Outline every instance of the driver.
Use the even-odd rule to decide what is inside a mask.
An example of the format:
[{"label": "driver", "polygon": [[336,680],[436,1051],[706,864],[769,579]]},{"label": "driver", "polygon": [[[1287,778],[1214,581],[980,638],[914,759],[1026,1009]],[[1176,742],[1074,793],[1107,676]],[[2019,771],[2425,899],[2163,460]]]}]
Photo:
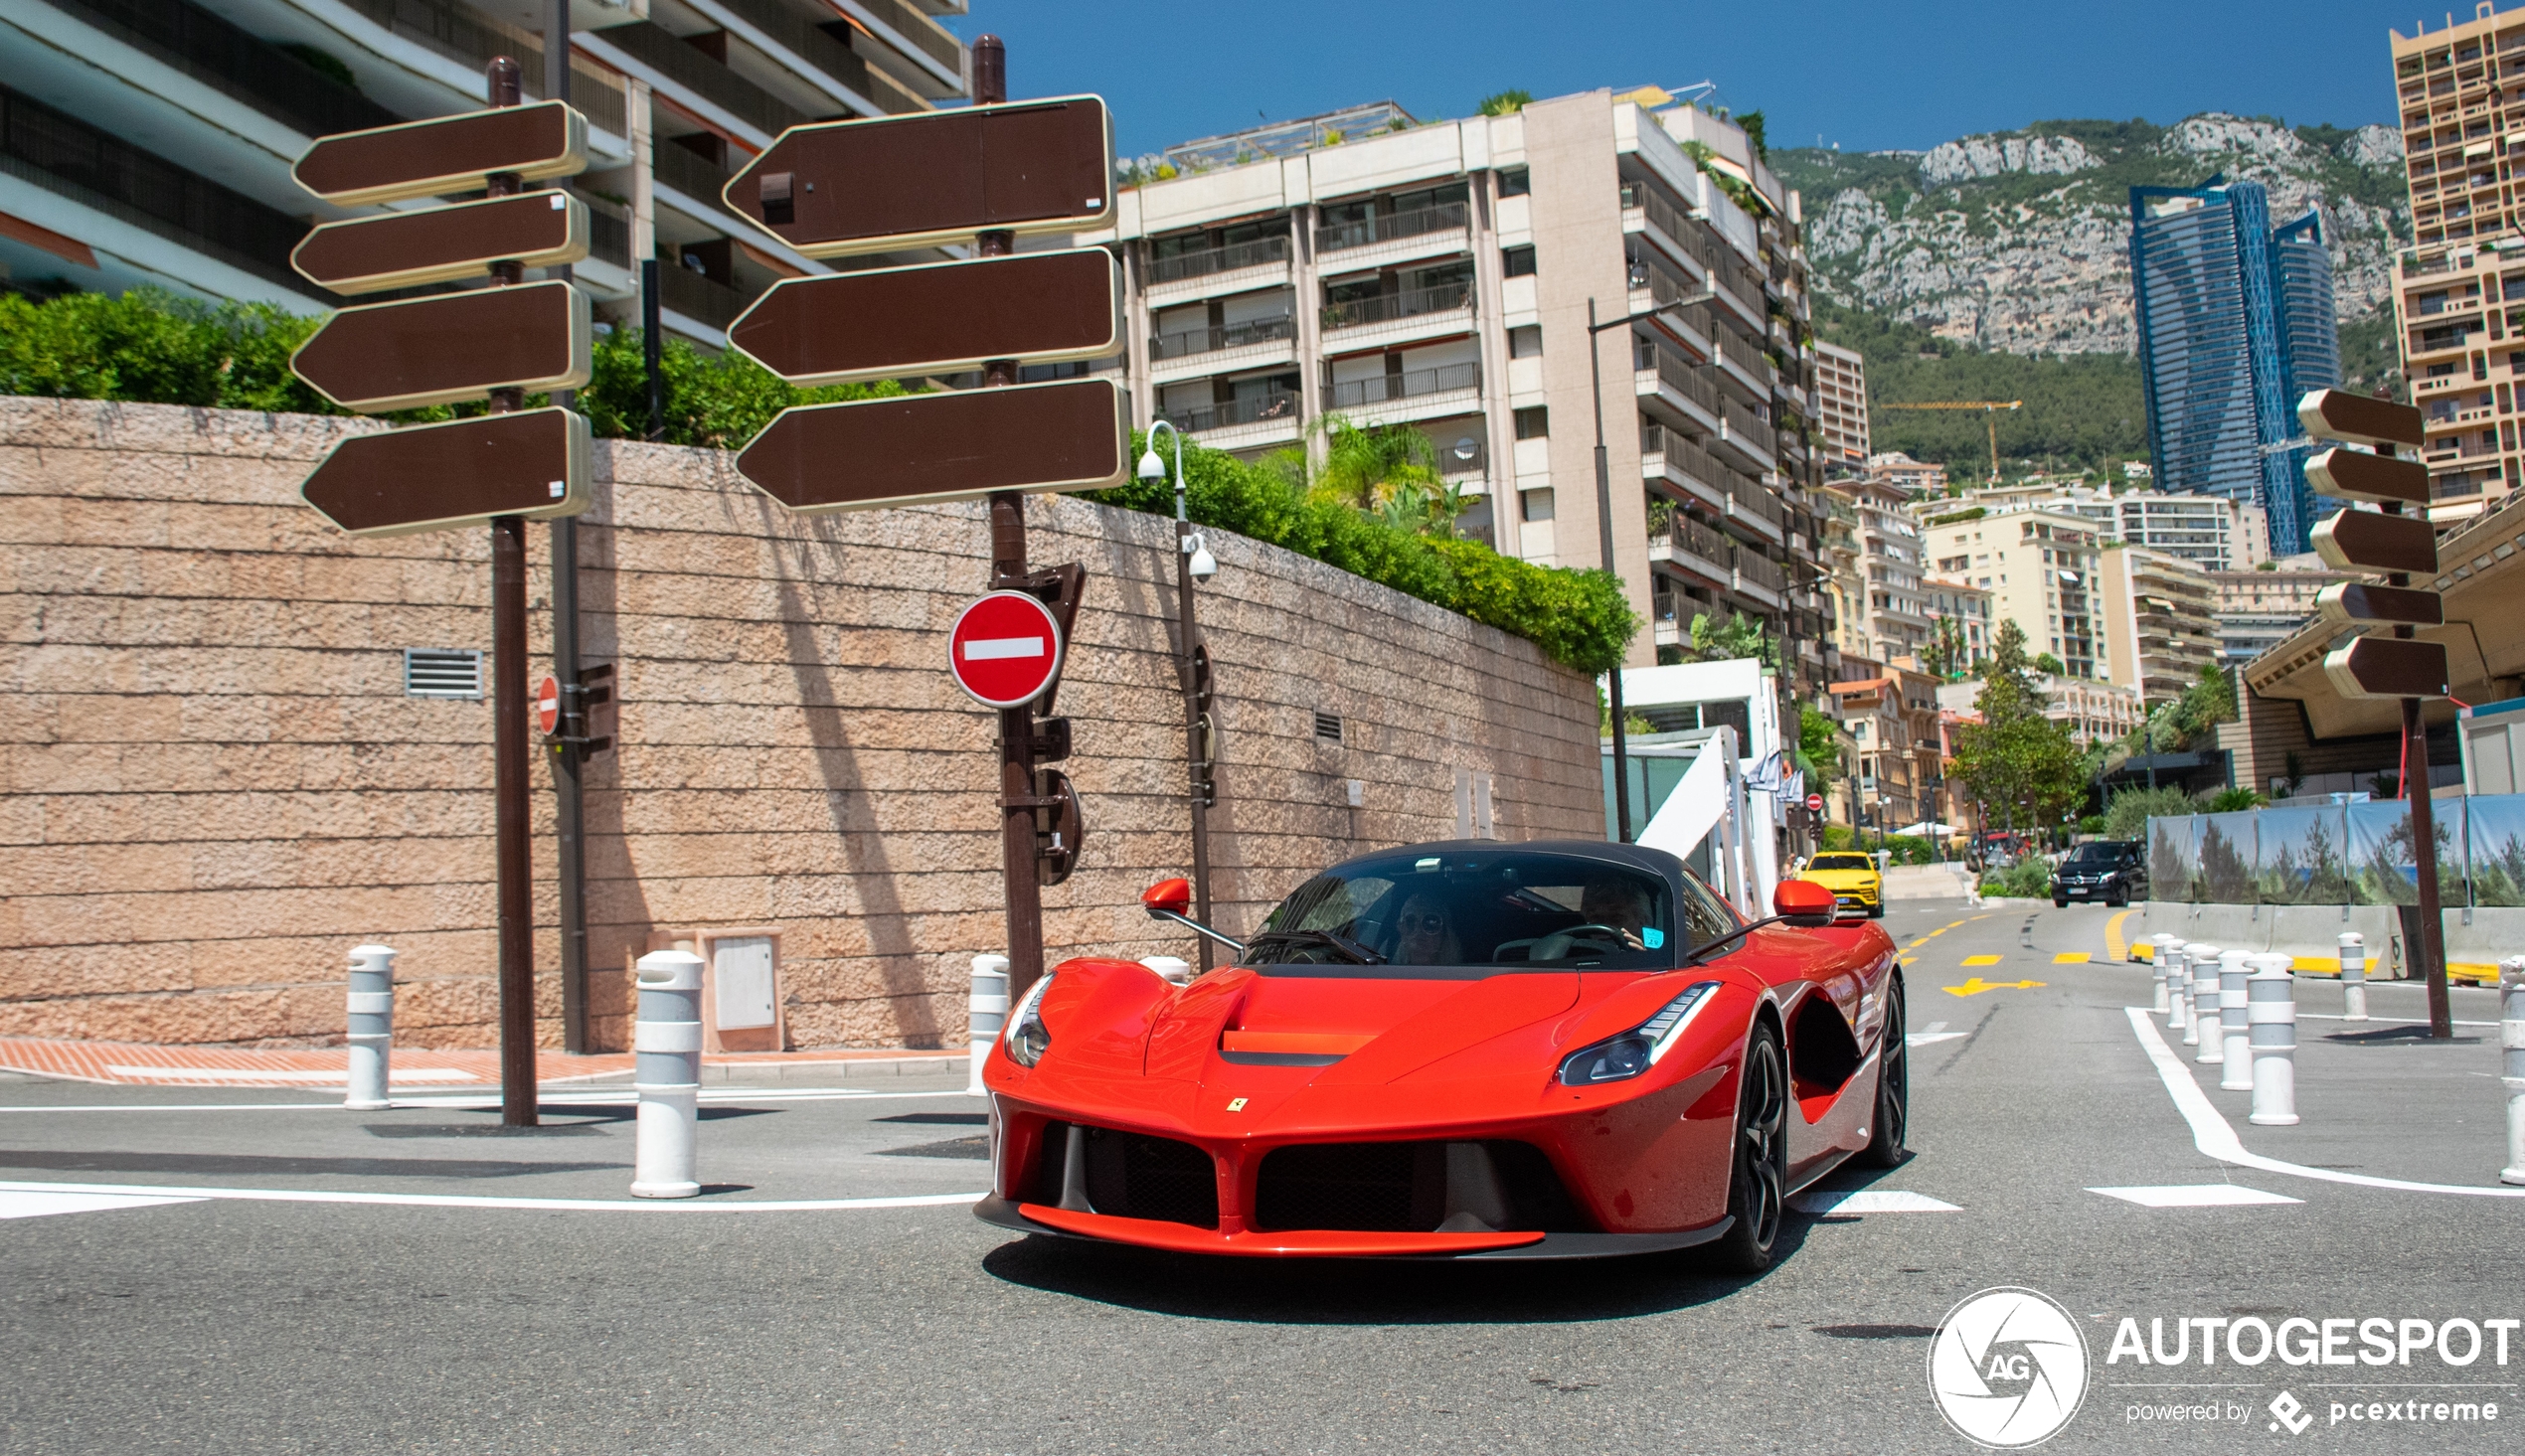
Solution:
[{"label": "driver", "polygon": [[1446,905],[1437,895],[1422,892],[1408,896],[1397,919],[1400,932],[1394,964],[1428,966],[1461,963],[1462,956]]},{"label": "driver", "polygon": [[1653,907],[1651,895],[1646,886],[1630,876],[1604,875],[1591,881],[1583,890],[1580,910],[1582,918],[1587,923],[1602,925],[1619,933],[1625,947],[1636,950],[1648,948],[1642,934]]}]

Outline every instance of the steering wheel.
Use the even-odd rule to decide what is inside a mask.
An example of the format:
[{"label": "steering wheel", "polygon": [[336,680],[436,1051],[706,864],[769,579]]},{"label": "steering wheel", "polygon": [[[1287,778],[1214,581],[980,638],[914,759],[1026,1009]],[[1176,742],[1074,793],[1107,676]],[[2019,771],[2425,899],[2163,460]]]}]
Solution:
[{"label": "steering wheel", "polygon": [[1548,934],[1534,941],[1528,957],[1532,961],[1561,960],[1569,954],[1574,943],[1583,937],[1598,938],[1610,941],[1616,950],[1631,948],[1626,933],[1614,927],[1591,922]]}]

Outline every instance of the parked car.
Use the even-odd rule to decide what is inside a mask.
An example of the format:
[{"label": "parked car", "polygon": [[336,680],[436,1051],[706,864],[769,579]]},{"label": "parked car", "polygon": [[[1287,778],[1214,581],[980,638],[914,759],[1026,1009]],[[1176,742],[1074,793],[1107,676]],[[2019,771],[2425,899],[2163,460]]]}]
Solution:
[{"label": "parked car", "polygon": [[2055,867],[2051,896],[2056,906],[2064,907],[2073,900],[2101,900],[2113,906],[2126,905],[2134,897],[2145,897],[2149,888],[2142,847],[2138,841],[2096,841],[2080,844]]}]

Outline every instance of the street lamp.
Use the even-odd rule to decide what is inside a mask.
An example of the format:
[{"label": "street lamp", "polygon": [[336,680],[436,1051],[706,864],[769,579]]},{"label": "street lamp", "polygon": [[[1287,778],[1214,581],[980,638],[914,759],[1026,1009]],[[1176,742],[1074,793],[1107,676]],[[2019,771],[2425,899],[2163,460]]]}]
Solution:
[{"label": "street lamp", "polygon": [[[1608,457],[1604,436],[1599,360],[1596,344],[1596,336],[1608,329],[1627,328],[1635,322],[1710,301],[1717,296],[1714,290],[1668,302],[1646,311],[1599,322],[1596,298],[1590,297],[1588,326],[1595,432],[1594,458],[1598,500],[1601,560],[1604,570],[1618,579],[1613,549]],[[1615,663],[1607,674],[1612,740],[1613,780],[1617,842],[1632,840],[1626,777],[1626,743],[1620,663]]]},{"label": "street lamp", "polygon": [[[1190,528],[1181,453],[1182,434],[1169,420],[1159,417],[1148,426],[1144,451],[1137,464],[1137,476],[1145,482],[1165,480],[1169,469],[1154,447],[1160,429],[1172,436],[1175,505],[1178,623],[1178,667],[1186,722],[1188,784],[1191,809],[1192,876],[1197,919],[1208,924],[1211,913],[1206,815],[1213,789],[1208,740],[1211,736],[1202,700],[1207,690],[1207,653],[1198,647],[1193,582],[1214,578],[1219,566],[1200,535]],[[1211,941],[1196,936],[1202,971],[1212,969]]]}]

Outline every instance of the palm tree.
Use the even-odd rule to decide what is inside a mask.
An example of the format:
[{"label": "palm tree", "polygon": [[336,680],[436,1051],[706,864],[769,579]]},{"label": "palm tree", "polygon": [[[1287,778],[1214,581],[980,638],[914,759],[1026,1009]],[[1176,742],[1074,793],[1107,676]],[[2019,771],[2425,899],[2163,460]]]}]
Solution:
[{"label": "palm tree", "polygon": [[1337,413],[1326,413],[1312,427],[1323,443],[1321,464],[1310,463],[1306,451],[1296,446],[1275,452],[1270,462],[1307,493],[1332,499],[1379,516],[1398,529],[1427,534],[1452,535],[1454,521],[1466,507],[1460,490],[1444,480],[1436,447],[1427,434],[1406,425],[1360,425]]}]

